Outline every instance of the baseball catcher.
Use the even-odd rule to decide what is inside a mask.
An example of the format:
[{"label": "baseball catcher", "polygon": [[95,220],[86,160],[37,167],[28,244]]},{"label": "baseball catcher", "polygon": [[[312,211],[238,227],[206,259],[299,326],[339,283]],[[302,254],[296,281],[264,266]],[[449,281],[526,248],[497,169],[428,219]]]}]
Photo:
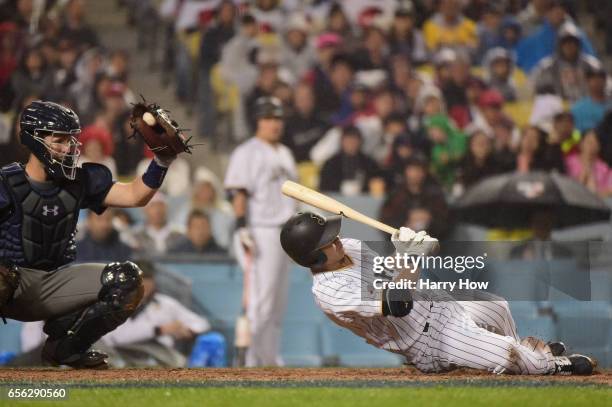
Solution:
[{"label": "baseball catcher", "polygon": [[[423,372],[438,372],[451,370],[458,367],[467,367],[496,373],[588,375],[592,373],[595,363],[590,357],[576,354],[565,356],[565,347],[562,342],[546,343],[533,337],[519,338],[507,302],[500,297],[484,292],[476,292],[478,301],[458,301],[442,290],[431,290],[388,288],[378,291],[362,289],[362,282],[371,278],[376,253],[357,240],[339,237],[341,216],[324,217],[314,213],[306,212],[294,215],[283,227],[280,237],[282,248],[297,263],[310,269],[313,275],[313,293],[317,304],[333,322],[350,330],[376,347],[405,356],[408,362]],[[417,256],[430,254],[438,244],[436,240],[423,231],[417,233],[403,226],[390,239],[400,255]],[[384,274],[397,280],[418,280],[418,273],[403,270],[386,270]]]},{"label": "baseball catcher", "polygon": [[73,110],[52,102],[34,101],[23,110],[20,119],[20,140],[32,152],[26,164],[13,163],[0,169],[0,316],[22,321],[45,320],[44,330],[48,337],[42,352],[43,361],[54,366],[65,365],[75,368],[103,369],[107,367],[107,355],[90,349],[94,342],[123,323],[134,311],[143,296],[142,273],[133,262],[70,265],[75,258],[74,240],[79,210],[87,208],[99,214],[109,207],[137,207],[146,205],[161,185],[168,168],[178,153],[189,150],[187,142],[176,124],[156,105],[136,105],[132,124],[156,155],[143,175],[128,183],[114,182],[108,168],[100,164],[88,163],[78,166],[81,129],[79,119]]}]

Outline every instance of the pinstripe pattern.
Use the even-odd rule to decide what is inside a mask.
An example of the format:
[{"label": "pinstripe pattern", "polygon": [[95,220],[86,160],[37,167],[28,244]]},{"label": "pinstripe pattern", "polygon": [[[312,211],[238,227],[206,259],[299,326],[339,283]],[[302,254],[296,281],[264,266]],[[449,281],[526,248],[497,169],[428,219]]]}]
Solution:
[{"label": "pinstripe pattern", "polygon": [[317,304],[333,322],[350,330],[373,346],[406,356],[408,362],[425,372],[438,372],[460,367],[468,367],[490,371],[523,374],[545,374],[554,372],[554,359],[547,346],[537,346],[532,343],[521,344],[507,302],[498,296],[483,292],[474,292],[469,294],[470,301],[456,300],[442,290],[423,290],[413,291],[414,307],[406,317],[383,316],[381,300],[373,295],[373,291],[362,291],[363,283],[371,282],[374,276],[371,272],[362,272],[361,267],[371,271],[373,257],[377,255],[359,241],[352,239],[342,239],[345,251],[353,261],[353,266],[340,270],[314,274],[312,291]]}]

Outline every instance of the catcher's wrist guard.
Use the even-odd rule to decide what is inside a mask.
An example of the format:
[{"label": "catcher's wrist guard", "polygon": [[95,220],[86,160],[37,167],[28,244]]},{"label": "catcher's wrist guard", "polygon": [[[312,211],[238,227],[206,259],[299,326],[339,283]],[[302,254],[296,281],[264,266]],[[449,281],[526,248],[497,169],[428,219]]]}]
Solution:
[{"label": "catcher's wrist guard", "polygon": [[159,165],[156,160],[152,160],[144,174],[142,176],[142,180],[145,185],[152,189],[156,189],[160,188],[166,175],[168,168],[163,166]]}]

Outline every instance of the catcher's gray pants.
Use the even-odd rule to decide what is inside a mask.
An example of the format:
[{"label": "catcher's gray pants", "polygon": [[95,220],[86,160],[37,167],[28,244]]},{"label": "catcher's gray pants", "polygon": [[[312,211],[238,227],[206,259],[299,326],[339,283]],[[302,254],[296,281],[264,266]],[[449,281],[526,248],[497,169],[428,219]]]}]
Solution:
[{"label": "catcher's gray pants", "polygon": [[7,318],[22,321],[35,321],[52,319],[82,309],[98,300],[98,294],[101,289],[101,274],[106,265],[102,263],[87,263],[65,266],[49,272],[35,269],[20,268],[20,283],[11,301],[2,308],[2,315]]}]

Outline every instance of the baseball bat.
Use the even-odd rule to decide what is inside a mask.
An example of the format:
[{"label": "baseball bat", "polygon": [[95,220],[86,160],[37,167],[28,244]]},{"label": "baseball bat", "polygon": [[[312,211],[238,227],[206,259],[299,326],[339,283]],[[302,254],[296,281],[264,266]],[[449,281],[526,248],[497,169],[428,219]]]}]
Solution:
[{"label": "baseball bat", "polygon": [[285,195],[320,209],[346,217],[375,228],[392,235],[397,229],[376,220],[359,212],[336,200],[314,190],[299,184],[292,181],[285,181],[282,186],[282,193]]}]

